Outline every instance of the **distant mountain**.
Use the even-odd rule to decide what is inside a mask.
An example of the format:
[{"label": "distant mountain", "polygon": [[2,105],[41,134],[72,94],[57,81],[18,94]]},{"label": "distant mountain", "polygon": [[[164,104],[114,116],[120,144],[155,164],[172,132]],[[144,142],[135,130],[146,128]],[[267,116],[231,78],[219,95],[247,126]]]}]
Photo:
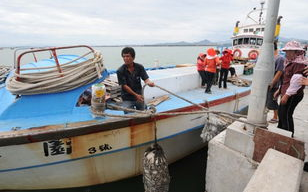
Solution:
[{"label": "distant mountain", "polygon": [[[145,45],[148,46],[220,46],[227,47],[232,46],[232,40],[226,40],[214,42],[213,42],[209,40],[205,39],[197,42],[188,42],[184,41],[169,43],[161,43],[150,45]],[[279,40],[281,42],[284,44],[289,41],[295,40],[300,42],[303,44],[308,44],[308,40],[298,39],[292,38],[288,38],[280,37]]]},{"label": "distant mountain", "polygon": [[192,45],[192,43],[189,43],[184,41],[180,41],[180,42],[166,43],[161,43],[155,44],[153,45],[162,46],[183,46]]},{"label": "distant mountain", "polygon": [[200,41],[196,42],[187,42],[183,41],[170,43],[164,43],[152,44],[155,46],[195,46],[200,45],[198,46],[203,45],[215,45],[217,44],[210,41],[205,39],[205,40]]},{"label": "distant mountain", "polygon": [[191,43],[193,44],[198,45],[212,45],[217,43],[214,43],[206,39],[198,42]]},{"label": "distant mountain", "polygon": [[308,44],[308,40],[299,39],[293,38],[289,38],[279,37],[279,41],[283,43],[286,43],[290,41],[295,41],[293,40],[300,42],[302,44]]},{"label": "distant mountain", "polygon": [[218,42],[213,42],[206,39],[196,42],[188,42],[184,41],[168,43],[161,43],[150,45],[149,46],[180,46],[231,46],[231,40],[220,41]]}]

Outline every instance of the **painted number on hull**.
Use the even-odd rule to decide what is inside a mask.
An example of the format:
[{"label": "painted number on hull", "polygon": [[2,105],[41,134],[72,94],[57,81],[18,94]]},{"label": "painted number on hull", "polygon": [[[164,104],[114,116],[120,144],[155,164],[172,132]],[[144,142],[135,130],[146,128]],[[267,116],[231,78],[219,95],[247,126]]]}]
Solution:
[{"label": "painted number on hull", "polygon": [[71,154],[72,152],[71,140],[70,139],[65,141],[59,140],[53,140],[46,142],[43,143],[43,147],[45,156],[47,156],[52,155],[50,156],[66,154]]},{"label": "painted number on hull", "polygon": [[113,148],[108,144],[102,144],[104,145],[100,145],[100,146],[96,148],[97,147],[91,147],[88,149],[89,153],[90,154],[94,154],[98,151],[102,151],[101,152],[110,150]]}]

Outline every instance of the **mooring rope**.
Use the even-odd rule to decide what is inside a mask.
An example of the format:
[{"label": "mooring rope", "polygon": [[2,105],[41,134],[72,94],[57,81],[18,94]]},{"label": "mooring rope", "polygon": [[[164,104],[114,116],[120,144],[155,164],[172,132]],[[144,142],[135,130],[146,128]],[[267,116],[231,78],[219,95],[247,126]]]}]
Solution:
[{"label": "mooring rope", "polygon": [[[42,69],[46,69],[50,68],[50,70],[40,72],[19,74],[15,73],[14,76],[10,77],[7,82],[7,88],[12,94],[21,95],[29,95],[49,93],[53,93],[62,92],[74,89],[81,86],[92,82],[101,77],[101,73],[105,70],[103,63],[103,58],[101,53],[95,51],[94,57],[83,62],[78,63],[73,65],[68,65],[71,63],[83,57],[82,56],[67,63],[60,65],[63,73],[59,73],[56,66],[52,67],[48,67],[34,68],[37,70]],[[31,70],[32,68],[27,69],[21,69],[24,70]],[[20,78],[18,81],[16,77]],[[88,54],[87,52],[84,56]]]},{"label": "mooring rope", "polygon": [[[96,116],[102,116],[100,117],[106,116],[110,117],[127,118],[143,118],[148,117],[169,116],[187,115],[198,114],[213,114],[223,117],[221,118],[226,118],[230,119],[234,121],[238,121],[253,126],[265,128],[264,124],[258,124],[249,122],[239,118],[245,118],[248,116],[246,115],[236,114],[223,111],[211,110],[199,104],[197,104],[182,97],[176,94],[157,85],[154,86],[158,88],[159,88],[193,105],[197,106],[203,110],[196,111],[184,112],[167,112],[153,113],[153,110],[149,110],[143,111],[133,109],[124,107],[122,106],[111,104],[107,104],[107,108],[126,111],[127,112],[133,112],[137,114],[130,114],[120,115],[110,114],[100,111],[92,111],[92,113]],[[144,91],[145,85],[143,88],[142,94]]]},{"label": "mooring rope", "polygon": [[220,116],[236,121],[237,121],[254,126],[261,127],[266,127],[262,124],[251,123],[245,120],[239,119],[241,117],[247,117],[244,115],[237,114],[221,111],[213,111],[215,110],[207,111],[202,111],[180,112],[166,112],[156,113],[154,114],[150,112],[146,111],[140,111],[128,108],[126,108],[110,104],[107,104],[107,109],[108,108],[110,108],[108,106],[112,106],[111,108],[125,111],[130,112],[135,112],[138,114],[127,114],[119,115],[102,112],[93,112],[95,116],[99,117],[103,117],[107,116],[108,117],[127,118],[142,118],[151,117],[156,116],[154,117],[163,116],[175,116],[184,115],[203,114],[208,114],[206,113],[212,114],[210,113]]}]

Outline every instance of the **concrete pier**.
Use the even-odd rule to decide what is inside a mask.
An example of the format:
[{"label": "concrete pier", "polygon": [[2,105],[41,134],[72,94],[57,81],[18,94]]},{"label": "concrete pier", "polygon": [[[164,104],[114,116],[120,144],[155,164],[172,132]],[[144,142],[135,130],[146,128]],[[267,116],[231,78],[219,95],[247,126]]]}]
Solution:
[{"label": "concrete pier", "polygon": [[[295,128],[294,138],[305,142],[305,152],[306,156],[304,162],[308,162],[308,111],[308,88],[307,86],[305,90],[304,88],[304,95],[305,95],[303,99],[298,105],[295,110],[293,116]],[[302,180],[300,188],[300,192],[308,192],[308,172],[304,172],[302,178]],[[269,124],[268,129],[269,127],[269,130],[273,129],[277,129],[277,123],[273,124]],[[273,111],[269,111],[268,116],[267,115],[268,122],[273,116]]]},{"label": "concrete pier", "polygon": [[[308,158],[304,156],[304,150],[307,155],[308,153],[308,100],[308,89],[304,89],[305,97],[297,107],[293,115],[294,119],[295,129],[294,139],[290,138],[291,133],[277,128],[277,124],[269,124],[268,130],[261,129],[252,134],[245,129],[245,124],[237,122],[228,127],[228,129],[212,139],[209,143],[207,167],[206,180],[206,192],[223,192],[227,191],[234,192],[240,192],[244,191],[259,165],[268,148],[273,148],[283,152],[287,156],[291,156],[286,160],[289,164],[296,157],[300,163],[296,166],[291,166],[285,170],[286,172],[291,171],[298,173],[299,177],[295,178],[291,178],[295,184],[292,189],[298,190],[298,186],[300,188],[299,192],[308,192],[308,172],[303,172],[303,162],[307,162]],[[273,115],[271,110],[267,117],[269,121]],[[275,182],[281,182],[279,179]]]},{"label": "concrete pier", "polygon": [[244,192],[298,192],[299,190],[302,173],[303,161],[275,150],[273,149],[268,149],[263,159],[254,174],[245,188]]}]

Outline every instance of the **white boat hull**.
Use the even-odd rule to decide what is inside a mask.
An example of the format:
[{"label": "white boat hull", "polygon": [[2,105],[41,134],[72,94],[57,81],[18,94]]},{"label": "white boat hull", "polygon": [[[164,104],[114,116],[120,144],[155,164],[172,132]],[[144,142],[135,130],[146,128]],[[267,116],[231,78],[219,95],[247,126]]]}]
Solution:
[{"label": "white boat hull", "polygon": [[[99,184],[115,181],[142,174],[142,158],[145,150],[154,140],[154,122],[146,122],[146,123],[108,130],[89,134],[49,141],[7,146],[0,147],[0,189],[39,189],[66,188]],[[159,144],[163,147],[169,163],[176,161],[199,149],[205,145],[201,140],[200,136],[205,120],[205,115],[183,115],[179,116],[161,118],[157,122],[157,136],[159,140]],[[212,109],[233,112],[235,108],[240,108],[246,105],[248,101],[248,96],[228,101],[219,105],[213,104]],[[63,141],[62,145],[57,145],[55,141]],[[60,152],[64,154],[56,154]]]}]

